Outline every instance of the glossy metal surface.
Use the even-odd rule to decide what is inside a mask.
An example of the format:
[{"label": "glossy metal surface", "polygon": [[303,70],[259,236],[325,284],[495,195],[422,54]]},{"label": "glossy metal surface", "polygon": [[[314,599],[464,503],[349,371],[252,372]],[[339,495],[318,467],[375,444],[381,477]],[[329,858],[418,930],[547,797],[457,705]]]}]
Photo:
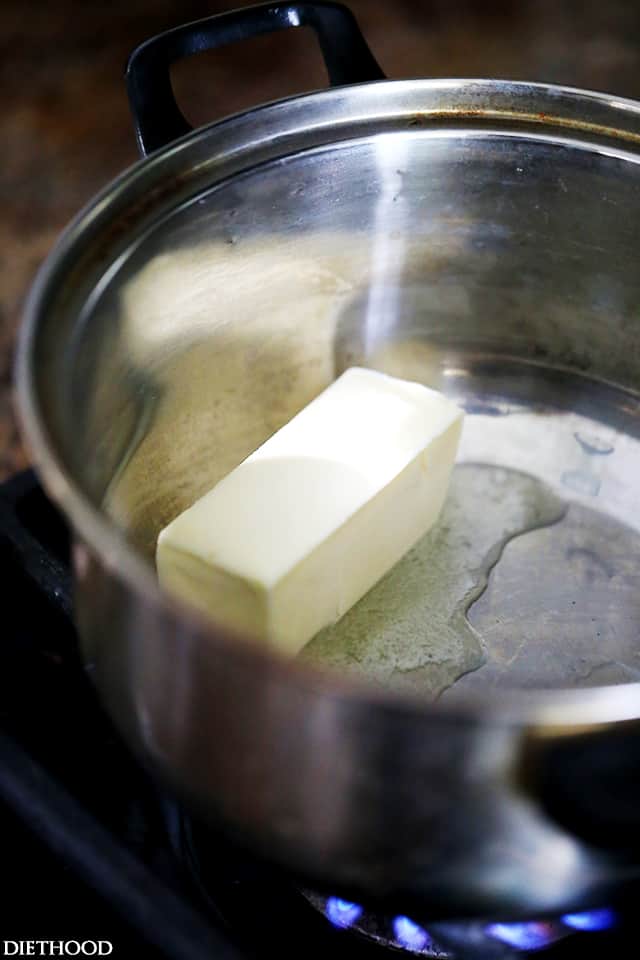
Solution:
[{"label": "glossy metal surface", "polygon": [[[41,274],[29,301],[19,360],[19,390],[23,422],[49,493],[64,507],[76,530],[77,611],[87,660],[105,703],[126,736],[204,816],[238,833],[249,844],[335,892],[385,898],[443,915],[538,913],[604,899],[611,884],[637,873],[640,686],[637,679],[640,360],[638,244],[640,229],[640,106],[597,95],[542,86],[485,81],[413,81],[362,85],[282,102],[204,129],[140,164],[104,192],[67,232]],[[418,687],[372,686],[362,678],[290,663],[197,619],[160,596],[150,561],[158,530],[354,362],[436,385],[461,400],[468,412],[460,469],[474,463],[533,479],[565,504],[562,522],[508,543],[485,595],[467,612],[485,647],[486,663],[433,703]]]}]

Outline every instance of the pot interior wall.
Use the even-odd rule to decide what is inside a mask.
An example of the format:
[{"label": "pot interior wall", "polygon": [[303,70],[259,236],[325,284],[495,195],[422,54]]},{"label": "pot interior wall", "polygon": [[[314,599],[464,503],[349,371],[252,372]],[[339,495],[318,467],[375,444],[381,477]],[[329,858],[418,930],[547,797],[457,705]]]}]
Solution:
[{"label": "pot interior wall", "polygon": [[[417,125],[401,133],[389,133],[299,153],[225,181],[156,223],[106,276],[70,332],[67,349],[44,368],[43,383],[66,461],[81,486],[124,528],[134,545],[152,560],[157,532],[350,365],[359,364],[420,381],[452,394],[468,411],[460,462],[495,469],[485,495],[498,512],[512,473],[531,479],[562,504],[558,538],[545,540],[558,516],[530,515],[527,535],[506,545],[519,530],[501,526],[491,546],[505,553],[486,594],[472,607],[456,608],[484,638],[500,616],[507,624],[493,665],[465,681],[497,683],[511,657],[522,683],[603,682],[637,679],[640,660],[635,638],[640,621],[640,590],[633,560],[640,515],[640,376],[639,167],[630,156],[568,140],[476,130],[427,130]],[[546,609],[554,614],[529,658],[525,641]],[[566,624],[566,656],[557,654],[557,624]],[[546,570],[554,572],[537,592],[530,584]],[[485,584],[457,585],[465,597]],[[441,613],[451,627],[452,607]],[[530,494],[512,491],[518,502]]]}]

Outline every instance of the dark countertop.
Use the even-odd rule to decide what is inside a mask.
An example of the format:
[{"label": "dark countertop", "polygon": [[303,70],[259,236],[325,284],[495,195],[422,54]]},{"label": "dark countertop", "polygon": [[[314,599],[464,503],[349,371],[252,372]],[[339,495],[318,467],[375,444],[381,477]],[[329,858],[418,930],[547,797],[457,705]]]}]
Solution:
[{"label": "dark countertop", "polygon": [[[4,211],[0,226],[0,479],[27,463],[12,414],[11,377],[13,343],[24,296],[31,279],[64,225],[93,194],[137,157],[121,73],[128,53],[141,40],[170,26],[242,4],[235,0],[187,0],[179,5],[149,0],[116,0],[113,4],[3,0],[0,16],[0,70],[3,110],[0,120],[0,190]],[[484,0],[352,0],[351,5],[377,58],[389,77],[432,76],[493,76],[560,82],[640,98],[640,5],[630,0]],[[179,66],[174,77],[177,93],[192,121],[201,122],[268,100],[325,84],[320,58],[307,31],[290,31],[203,56]]]}]

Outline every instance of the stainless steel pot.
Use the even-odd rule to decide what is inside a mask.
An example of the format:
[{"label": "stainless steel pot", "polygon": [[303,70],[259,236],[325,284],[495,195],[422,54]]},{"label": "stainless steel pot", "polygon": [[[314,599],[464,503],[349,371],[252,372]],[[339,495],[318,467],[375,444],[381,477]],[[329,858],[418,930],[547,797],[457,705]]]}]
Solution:
[{"label": "stainless steel pot", "polygon": [[[18,388],[23,425],[46,488],[75,530],[76,611],[85,657],[103,701],[127,740],[201,815],[312,882],[440,915],[540,913],[600,901],[622,880],[638,876],[640,803],[638,530],[640,525],[640,275],[636,262],[640,230],[640,104],[600,94],[537,84],[484,80],[376,81],[381,73],[346,9],[330,4],[286,4],[253,8],[186,26],[142,45],[130,61],[127,77],[144,159],[102,192],[68,229],[40,273],[29,298],[19,351]],[[436,659],[423,646],[433,620],[429,604],[410,638],[422,651],[399,687],[286,659],[200,619],[160,594],[151,561],[158,530],[354,362],[433,384],[459,399],[468,413],[458,475],[480,463],[474,515],[498,524],[483,577],[504,550],[483,597],[442,620],[454,648],[459,627],[474,637],[476,662],[440,650],[445,669],[436,686],[454,685],[435,702],[419,692]],[[302,24],[317,29],[335,88],[275,103],[190,133],[171,95],[168,64],[178,56],[257,32]],[[494,520],[517,507],[520,526]],[[540,496],[558,515],[539,513]]]}]

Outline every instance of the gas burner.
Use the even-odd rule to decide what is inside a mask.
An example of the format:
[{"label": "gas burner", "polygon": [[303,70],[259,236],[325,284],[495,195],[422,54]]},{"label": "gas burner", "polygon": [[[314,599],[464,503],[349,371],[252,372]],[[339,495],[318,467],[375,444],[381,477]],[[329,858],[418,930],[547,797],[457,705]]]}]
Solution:
[{"label": "gas burner", "polygon": [[443,960],[452,956],[451,952],[443,948],[425,928],[405,915],[385,916],[366,910],[358,904],[335,896],[325,897],[310,891],[304,891],[306,897],[315,908],[327,917],[330,923],[337,928],[352,931],[375,942],[379,945],[389,947],[425,957]]},{"label": "gas burner", "polygon": [[577,931],[586,932],[610,930],[616,923],[616,913],[609,908],[565,914],[556,920],[482,923],[474,922],[420,924],[410,917],[399,914],[384,916],[366,909],[359,904],[334,896],[327,897],[305,890],[305,895],[311,904],[328,919],[333,926],[345,930],[350,930],[385,947],[436,960],[454,960],[458,956],[473,956],[495,958],[511,956],[515,953],[532,953],[549,947],[567,938]]},{"label": "gas burner", "polygon": [[[585,960],[599,953],[597,936],[592,940],[593,933],[617,929],[618,913],[609,908],[567,913],[558,918],[521,921],[479,922],[420,922],[419,918],[398,913],[385,915],[338,896],[328,896],[297,887],[290,877],[241,853],[189,817],[178,806],[171,808],[173,820],[169,830],[174,850],[187,870],[202,902],[230,927],[247,935],[244,944],[258,933],[260,945],[275,944],[281,957],[298,956],[298,945],[304,941],[306,958],[326,957],[336,947],[336,955],[346,955],[355,960],[379,958],[385,951],[431,960],[509,960],[545,950],[545,958],[567,957]],[[283,941],[283,930],[287,933],[287,946]]]}]

